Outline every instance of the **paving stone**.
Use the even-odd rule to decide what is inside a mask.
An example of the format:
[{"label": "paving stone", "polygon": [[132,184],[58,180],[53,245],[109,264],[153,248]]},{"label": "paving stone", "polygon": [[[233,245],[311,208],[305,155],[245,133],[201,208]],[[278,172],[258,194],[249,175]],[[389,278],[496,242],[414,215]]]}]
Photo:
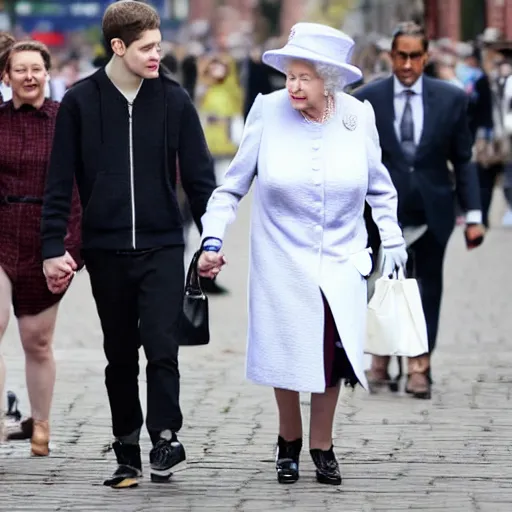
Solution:
[{"label": "paving stone", "polygon": [[[415,401],[403,393],[370,395],[361,390],[345,392],[340,401],[335,430],[335,448],[343,467],[344,483],[339,489],[316,484],[313,465],[306,449],[301,460],[301,480],[293,486],[278,486],[274,472],[274,448],[277,420],[272,390],[244,381],[249,200],[244,200],[225,244],[229,264],[218,281],[232,292],[225,296],[211,298],[212,342],[208,347],[188,347],[181,350],[182,400],[185,422],[181,436],[188,453],[188,469],[177,473],[169,484],[157,485],[145,479],[138,489],[115,491],[102,486],[102,481],[113,469],[108,401],[104,387],[104,363],[101,332],[85,271],[79,274],[61,308],[55,342],[58,375],[52,418],[52,455],[46,459],[30,459],[27,441],[0,445],[0,509],[8,511],[125,511],[129,512],[188,511],[292,511],[397,512],[402,511],[503,512],[512,510],[512,453],[510,435],[512,427],[512,332],[510,255],[512,251],[512,232],[497,226],[490,231],[484,246],[474,252],[465,251],[461,229],[457,229],[450,243],[446,262],[445,289],[439,343],[433,362],[435,386],[432,402]],[[2,345],[8,370],[7,387],[20,395],[22,412],[28,413],[23,371],[23,357],[13,320]],[[499,191],[492,218],[497,223],[504,207]],[[309,396],[302,395],[305,431],[309,417]],[[145,475],[149,473],[147,458],[149,439],[144,433]],[[141,373],[141,398],[145,404],[145,373]],[[191,234],[191,250],[199,238]]]}]

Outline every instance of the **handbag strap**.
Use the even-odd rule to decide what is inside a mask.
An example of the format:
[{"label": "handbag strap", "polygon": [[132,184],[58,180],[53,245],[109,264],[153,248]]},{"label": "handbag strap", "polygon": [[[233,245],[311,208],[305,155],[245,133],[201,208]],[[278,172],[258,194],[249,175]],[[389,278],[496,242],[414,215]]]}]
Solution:
[{"label": "handbag strap", "polygon": [[199,275],[197,270],[199,257],[203,249],[200,249],[194,254],[188,270],[187,275],[185,289],[185,295],[201,298],[205,296],[200,283]]}]

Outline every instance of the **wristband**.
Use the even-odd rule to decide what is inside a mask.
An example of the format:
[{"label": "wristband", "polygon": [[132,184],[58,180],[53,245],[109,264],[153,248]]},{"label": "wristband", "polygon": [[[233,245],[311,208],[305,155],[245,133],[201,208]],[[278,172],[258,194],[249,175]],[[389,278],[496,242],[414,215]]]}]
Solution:
[{"label": "wristband", "polygon": [[222,242],[220,239],[211,237],[204,240],[202,249],[205,251],[219,252],[222,246]]}]

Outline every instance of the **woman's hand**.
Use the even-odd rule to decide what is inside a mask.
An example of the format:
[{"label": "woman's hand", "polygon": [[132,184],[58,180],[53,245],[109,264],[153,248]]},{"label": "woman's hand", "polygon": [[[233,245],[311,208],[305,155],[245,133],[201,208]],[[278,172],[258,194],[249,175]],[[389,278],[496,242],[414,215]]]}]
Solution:
[{"label": "woman's hand", "polygon": [[213,279],[218,275],[222,268],[226,263],[226,259],[222,253],[213,251],[203,251],[200,256],[198,262],[198,274],[202,277]]},{"label": "woman's hand", "polygon": [[48,259],[43,262],[43,272],[46,278],[48,289],[55,294],[62,294],[68,287],[77,269],[77,264],[71,255],[67,252],[62,256]]},{"label": "woman's hand", "polygon": [[383,277],[391,277],[396,270],[401,269],[405,269],[408,257],[408,255],[405,244],[400,246],[392,248],[383,248],[383,255],[381,267],[380,272]]}]

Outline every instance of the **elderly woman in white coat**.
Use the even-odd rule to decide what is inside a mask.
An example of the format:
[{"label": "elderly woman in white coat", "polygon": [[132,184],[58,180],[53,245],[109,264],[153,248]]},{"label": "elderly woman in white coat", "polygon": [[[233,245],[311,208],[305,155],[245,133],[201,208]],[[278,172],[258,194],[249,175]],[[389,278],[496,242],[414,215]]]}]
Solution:
[{"label": "elderly woman in white coat", "polygon": [[227,225],[234,220],[238,204],[255,182],[251,227],[247,377],[254,382],[274,387],[279,413],[279,430],[276,461],[278,482],[291,483],[299,479],[299,456],[302,445],[302,426],[299,392],[311,392],[310,453],[317,469],[316,474],[318,482],[338,485],[342,482],[339,467],[333,451],[332,428],[341,382],[367,387],[363,362],[367,299],[365,278],[371,273],[371,257],[367,248],[367,234],[363,216],[365,201],[369,202],[383,242],[385,274],[405,265],[407,257],[402,233],[397,222],[397,195],[387,170],[381,163],[381,153],[372,106],[341,92],[344,86],[361,78],[361,71],[348,63],[355,43],[342,32],[323,25],[300,23],[293,27],[287,44],[282,49],[266,52],[262,58],[265,63],[286,74],[286,89],[257,97],[248,117],[240,147],[226,174],[224,184],[213,193],[203,219],[203,250],[198,265],[201,276],[214,278],[225,262],[221,247]]}]

